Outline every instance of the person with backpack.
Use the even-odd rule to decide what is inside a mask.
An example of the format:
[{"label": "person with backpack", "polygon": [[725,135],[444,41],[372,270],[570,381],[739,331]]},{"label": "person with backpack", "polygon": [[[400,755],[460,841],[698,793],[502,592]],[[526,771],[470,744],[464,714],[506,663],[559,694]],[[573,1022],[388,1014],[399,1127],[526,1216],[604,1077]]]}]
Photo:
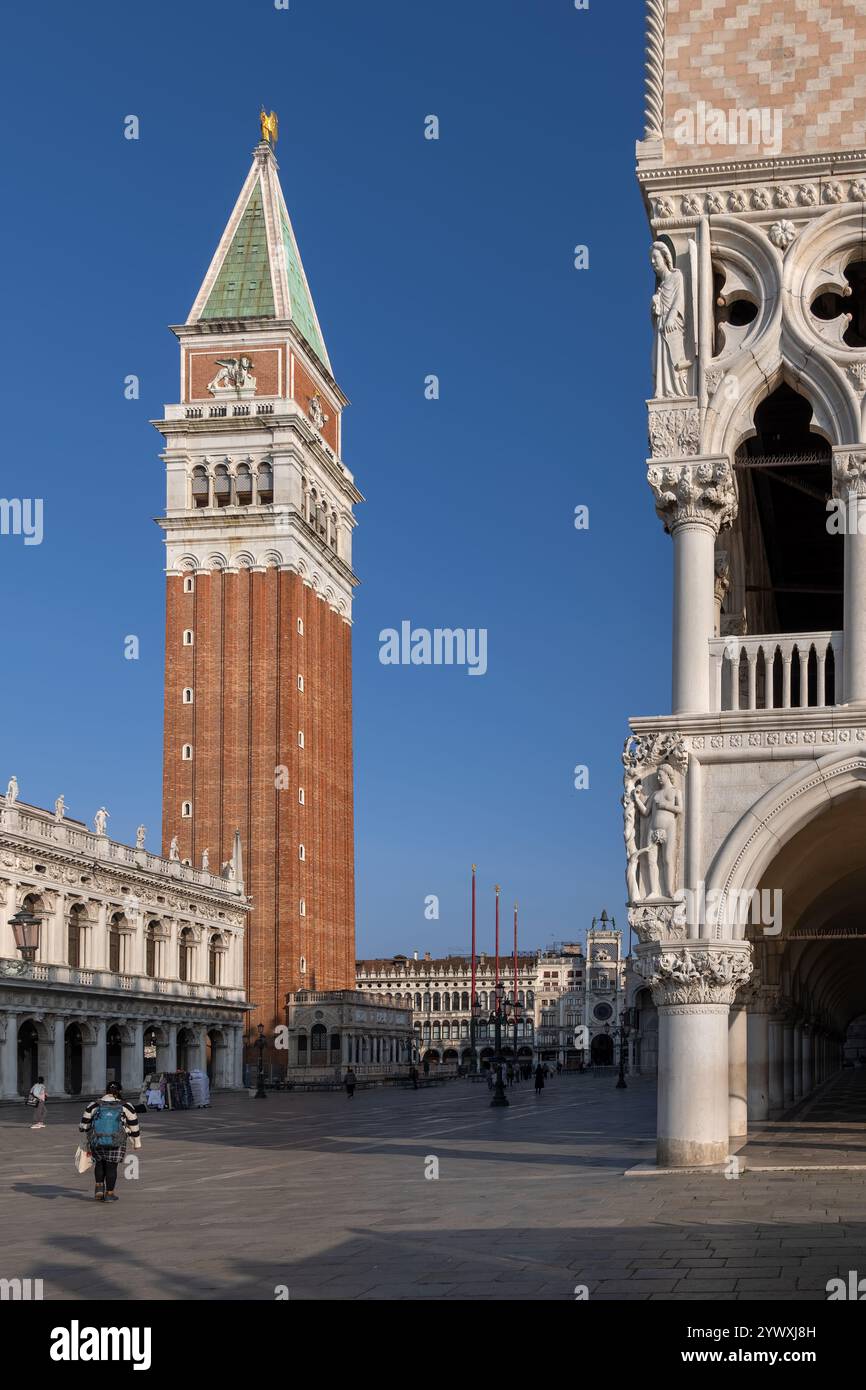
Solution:
[{"label": "person with backpack", "polygon": [[47,1093],[43,1077],[39,1076],[36,1083],[32,1086],[28,1096],[28,1104],[36,1107],[35,1122],[31,1125],[31,1129],[40,1129],[45,1127],[45,1120]]},{"label": "person with backpack", "polygon": [[124,1157],[128,1140],[136,1150],[141,1144],[138,1116],[132,1104],[123,1100],[121,1086],[111,1082],[102,1098],[93,1101],[86,1107],[79,1124],[79,1131],[86,1136],[88,1150],[94,1161],[95,1195],[96,1201],[119,1200],[115,1191],[118,1166]]}]

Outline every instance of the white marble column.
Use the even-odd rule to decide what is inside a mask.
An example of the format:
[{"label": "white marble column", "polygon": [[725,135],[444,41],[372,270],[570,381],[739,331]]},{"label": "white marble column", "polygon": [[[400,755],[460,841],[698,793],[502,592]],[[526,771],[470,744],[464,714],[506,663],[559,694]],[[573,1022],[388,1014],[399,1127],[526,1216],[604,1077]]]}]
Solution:
[{"label": "white marble column", "polygon": [[748,1083],[748,1118],[757,1122],[769,1119],[770,1103],[770,1015],[759,998],[748,1013],[747,1071]]},{"label": "white marble column", "polygon": [[704,943],[696,941],[685,947],[681,942],[648,943],[638,948],[639,970],[650,985],[659,1016],[658,1122],[657,1161],[662,1167],[686,1167],[725,1163],[729,1154],[728,1013],[737,989],[749,977],[751,948],[747,942]]},{"label": "white marble column", "polygon": [[4,1012],[0,1017],[0,1031],[4,1032],[0,1040],[0,1099],[16,1099],[18,1095],[18,1039],[19,1015],[15,1012]]},{"label": "white marble column", "polygon": [[747,1078],[748,1039],[748,1015],[745,1005],[735,1002],[730,1009],[728,1024],[728,1079],[729,1101],[729,1136],[740,1137],[747,1135],[748,1125]]},{"label": "white marble column", "polygon": [[845,535],[844,543],[844,702],[849,703],[866,702],[866,462],[862,445],[855,449],[833,448],[833,497],[844,502]]},{"label": "white marble column", "polygon": [[676,714],[688,711],[707,712],[712,708],[710,681],[710,642],[715,634],[715,543],[721,527],[731,522],[736,510],[731,467],[727,458],[681,459],[668,465],[649,465],[648,478],[656,500],[656,509],[673,539],[674,554],[672,712]]},{"label": "white marble column", "polygon": [[139,1020],[130,1020],[126,1025],[129,1031],[130,1042],[123,1044],[121,1067],[124,1087],[131,1095],[140,1088],[144,1075],[144,1023]]}]

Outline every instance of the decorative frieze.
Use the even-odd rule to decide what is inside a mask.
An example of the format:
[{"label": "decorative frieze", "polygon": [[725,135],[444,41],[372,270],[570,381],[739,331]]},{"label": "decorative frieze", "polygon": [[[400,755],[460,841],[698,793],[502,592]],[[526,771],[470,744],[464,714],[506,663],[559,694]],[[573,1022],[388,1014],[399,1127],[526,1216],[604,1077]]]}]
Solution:
[{"label": "decorative frieze", "polygon": [[833,449],[832,471],[833,481],[832,489],[834,498],[845,500],[853,496],[860,498],[866,497],[866,451],[860,450]]}]

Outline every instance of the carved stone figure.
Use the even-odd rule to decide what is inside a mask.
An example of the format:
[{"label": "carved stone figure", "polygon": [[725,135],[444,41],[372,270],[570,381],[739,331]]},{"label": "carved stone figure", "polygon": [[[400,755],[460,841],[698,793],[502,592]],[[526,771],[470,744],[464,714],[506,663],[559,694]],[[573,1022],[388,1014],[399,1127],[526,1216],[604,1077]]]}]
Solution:
[{"label": "carved stone figure", "polygon": [[14,805],[17,801],[19,793],[19,788],[16,776],[14,774],[9,780],[5,799],[5,803],[8,807]]},{"label": "carved stone figure", "polygon": [[682,272],[675,268],[670,248],[663,242],[654,242],[651,251],[651,262],[657,277],[657,288],[652,300],[652,312],[656,333],[654,365],[656,399],[687,396],[689,392],[688,381],[689,362],[685,350],[685,287]]},{"label": "carved stone figure", "polygon": [[208,390],[215,395],[223,391],[240,390],[246,388],[254,390],[256,386],[256,378],[252,375],[253,361],[248,355],[242,355],[238,358],[217,359],[217,364],[220,369],[208,385]]},{"label": "carved stone figure", "polygon": [[147,831],[146,827],[143,824],[138,826],[136,833],[136,849],[145,849],[145,842]]},{"label": "carved stone figure", "polygon": [[55,821],[60,822],[63,820],[65,811],[65,802],[64,795],[62,794],[55,799]]},{"label": "carved stone figure", "polygon": [[321,430],[330,418],[325,412],[320,399],[316,394],[310,399],[308,411],[311,422],[317,430]]},{"label": "carved stone figure", "polygon": [[230,860],[223,863],[221,876],[225,879],[231,881],[235,880],[235,871],[233,862]]},{"label": "carved stone figure", "polygon": [[679,779],[688,766],[688,755],[680,735],[675,732],[628,739],[623,753],[624,775],[623,809],[629,903],[634,904],[647,900],[675,901],[679,885],[679,825],[683,810],[683,798]]},{"label": "carved stone figure", "polygon": [[209,849],[205,848],[202,853],[202,862],[201,864],[202,870],[209,871]]},{"label": "carved stone figure", "polygon": [[179,850],[178,837],[174,836],[170,843],[170,859],[176,861],[180,859]]},{"label": "carved stone figure", "polygon": [[96,813],[94,824],[94,830],[97,835],[106,835],[107,820],[110,818],[106,809],[102,806]]}]

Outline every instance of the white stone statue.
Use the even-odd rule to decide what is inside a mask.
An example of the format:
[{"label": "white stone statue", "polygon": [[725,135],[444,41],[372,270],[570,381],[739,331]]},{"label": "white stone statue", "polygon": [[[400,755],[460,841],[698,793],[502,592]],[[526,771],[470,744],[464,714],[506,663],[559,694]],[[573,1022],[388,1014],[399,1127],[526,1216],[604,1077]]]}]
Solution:
[{"label": "white stone statue", "polygon": [[202,853],[202,865],[201,863],[202,870],[209,871],[209,849],[205,848]]},{"label": "white stone statue", "polygon": [[233,861],[229,860],[224,862],[222,866],[222,877],[227,880],[233,881],[235,877],[235,871]]},{"label": "white stone statue", "polygon": [[170,859],[176,861],[180,859],[179,850],[178,837],[174,836],[170,843]]},{"label": "white stone statue", "polygon": [[5,800],[6,806],[11,806],[15,804],[18,798],[19,792],[17,777],[14,774],[9,780]]},{"label": "white stone statue", "polygon": [[147,830],[143,824],[138,826],[136,833],[136,849],[144,849]]},{"label": "white stone statue", "polygon": [[645,798],[640,780],[633,786],[632,797],[637,810],[649,823],[649,836],[644,850],[639,853],[645,854],[645,897],[674,899],[678,885],[678,822],[683,810],[683,801],[674,770],[663,762],[656,771],[657,789]]},{"label": "white stone statue", "polygon": [[106,835],[107,821],[110,817],[106,809],[102,806],[96,813],[94,824],[94,830],[97,835]]},{"label": "white stone statue", "polygon": [[685,349],[685,287],[683,273],[675,268],[671,252],[666,243],[658,241],[653,243],[651,250],[651,262],[657,277],[657,289],[652,298],[652,314],[656,332],[654,358],[655,399],[689,396],[688,371],[690,366]]},{"label": "white stone statue", "polygon": [[62,822],[65,812],[65,799],[63,793],[55,799],[55,821]]}]

